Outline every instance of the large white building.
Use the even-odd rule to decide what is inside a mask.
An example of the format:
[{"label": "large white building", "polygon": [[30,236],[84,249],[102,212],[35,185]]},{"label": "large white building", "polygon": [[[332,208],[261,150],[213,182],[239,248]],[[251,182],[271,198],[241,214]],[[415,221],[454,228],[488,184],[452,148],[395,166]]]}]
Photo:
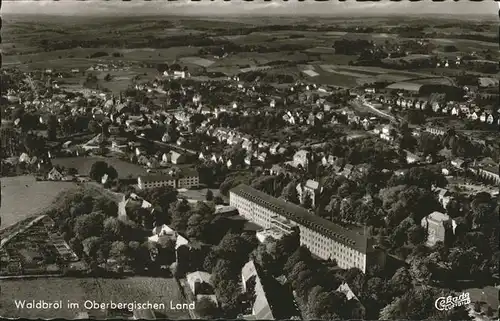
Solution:
[{"label": "large white building", "polygon": [[170,175],[171,174],[148,175],[138,177],[138,187],[141,189],[147,189],[168,186],[179,189],[182,188],[188,189],[199,186],[199,173],[195,170],[184,169],[177,173]]},{"label": "large white building", "polygon": [[332,222],[322,218],[295,204],[271,196],[246,185],[241,184],[230,191],[230,205],[236,207],[242,216],[266,229],[277,229],[285,233],[291,233],[295,227],[299,227],[301,244],[306,246],[313,254],[325,260],[335,259],[339,267],[346,269],[356,267],[365,273],[369,265],[377,264],[381,266],[385,265],[385,256],[383,252],[374,248],[371,244],[371,239],[365,236],[362,231],[356,231],[344,228]]},{"label": "large white building", "polygon": [[161,187],[166,186],[170,186],[174,188],[176,187],[176,182],[175,178],[170,175],[145,175],[147,176],[142,176],[138,177],[138,187],[141,189],[147,189]]}]

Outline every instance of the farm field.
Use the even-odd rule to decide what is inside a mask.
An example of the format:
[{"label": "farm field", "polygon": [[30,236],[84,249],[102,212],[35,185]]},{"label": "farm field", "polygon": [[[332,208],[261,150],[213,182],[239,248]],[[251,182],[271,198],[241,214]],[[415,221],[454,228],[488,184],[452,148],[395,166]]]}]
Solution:
[{"label": "farm field", "polygon": [[[151,48],[123,49],[109,48],[76,48],[43,52],[30,53],[13,55],[3,55],[4,65],[20,65],[27,64],[29,68],[52,68],[69,66],[68,68],[88,67],[100,61],[149,61],[156,60],[161,61],[177,59],[181,57],[194,55],[198,53],[199,48],[195,47],[172,47],[159,49]],[[97,52],[107,52],[110,56],[104,56],[96,58],[89,58],[89,56]],[[114,53],[121,53],[124,57],[115,57],[111,56]]]},{"label": "farm field", "polygon": [[[50,319],[55,318],[74,319],[79,312],[87,312],[98,319],[103,319],[107,316],[101,310],[86,310],[82,305],[87,299],[102,303],[113,301],[113,302],[134,303],[132,302],[144,303],[148,301],[152,303],[164,303],[168,311],[158,311],[170,319],[189,319],[188,311],[172,311],[168,309],[170,302],[182,304],[180,292],[174,279],[143,277],[132,277],[123,279],[85,278],[62,278],[11,280],[2,280],[2,295],[0,299],[0,315],[9,318],[39,318]],[[61,310],[17,309],[13,300],[36,300],[55,301],[64,300]],[[69,309],[66,305],[67,300],[79,303],[79,309]]]},{"label": "farm field", "polygon": [[38,214],[49,208],[61,193],[76,188],[76,184],[69,182],[53,182],[43,181],[45,182],[36,181],[34,177],[30,176],[18,176],[14,177],[1,177],[1,187],[2,203],[0,209],[0,213],[2,220],[2,228],[3,228],[34,215]]},{"label": "farm field", "polygon": [[118,173],[119,178],[128,178],[130,174],[133,178],[143,174],[147,173],[145,169],[138,165],[127,162],[116,158],[96,157],[67,157],[63,158],[56,158],[51,161],[55,165],[63,166],[66,168],[75,168],[80,175],[88,175],[93,164],[98,161],[103,161],[110,165],[114,167]]},{"label": "farm field", "polygon": [[194,64],[203,67],[208,67],[215,63],[214,62],[214,61],[203,58],[197,57],[184,57],[180,59],[180,60],[185,63]]}]

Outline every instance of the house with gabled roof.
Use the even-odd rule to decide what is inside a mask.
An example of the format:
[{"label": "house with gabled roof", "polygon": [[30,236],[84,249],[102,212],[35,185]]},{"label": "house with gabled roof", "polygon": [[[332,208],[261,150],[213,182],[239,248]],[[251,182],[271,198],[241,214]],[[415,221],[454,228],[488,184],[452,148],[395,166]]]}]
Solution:
[{"label": "house with gabled roof", "polygon": [[62,180],[64,176],[63,175],[59,170],[54,167],[53,167],[47,175],[48,180],[59,181],[61,181]]},{"label": "house with gabled roof", "polygon": [[258,273],[257,268],[253,261],[248,261],[242,269],[241,273],[242,283],[242,289],[244,293],[249,291],[254,292],[254,296],[255,298],[251,308],[251,313],[244,316],[244,319],[272,320],[276,319],[273,313],[269,303]]}]

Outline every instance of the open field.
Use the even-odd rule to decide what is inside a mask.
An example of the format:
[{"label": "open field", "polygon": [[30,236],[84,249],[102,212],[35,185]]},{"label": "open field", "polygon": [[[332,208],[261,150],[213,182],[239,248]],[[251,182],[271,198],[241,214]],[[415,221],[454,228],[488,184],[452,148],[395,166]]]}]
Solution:
[{"label": "open field", "polygon": [[198,57],[185,57],[180,59],[182,62],[187,63],[198,65],[202,67],[207,67],[211,66],[214,62],[214,61]]},{"label": "open field", "polygon": [[6,227],[19,221],[42,212],[50,207],[57,198],[60,193],[66,191],[76,188],[76,184],[69,182],[41,182],[35,181],[35,178],[31,176],[18,176],[16,177],[1,177],[1,183],[2,187],[1,191],[2,197],[2,203],[0,209],[0,213],[2,220],[2,227]]},{"label": "open field", "polygon": [[67,157],[63,158],[56,158],[51,161],[55,165],[63,166],[66,168],[70,168],[72,167],[76,169],[80,175],[88,175],[93,164],[98,161],[103,161],[110,165],[114,167],[118,173],[119,178],[127,178],[131,174],[133,178],[146,173],[146,169],[145,169],[138,165],[134,164],[118,159],[114,158],[98,157]]},{"label": "open field", "polygon": [[[81,278],[59,278],[20,280],[2,280],[2,295],[0,299],[0,315],[9,318],[41,318],[50,319],[55,318],[74,319],[78,313],[85,311],[99,319],[103,319],[107,316],[100,310],[86,310],[82,304],[87,300],[91,300],[101,303],[109,302],[142,303],[148,302],[155,303],[164,303],[167,309],[166,311],[158,311],[170,319],[189,319],[188,311],[173,311],[168,309],[170,300],[174,303],[182,303],[180,294],[175,280],[170,279],[143,277],[134,277],[123,279]],[[33,309],[17,309],[13,300],[35,300],[56,301],[62,300],[63,304],[60,310],[49,309],[45,310]],[[79,308],[71,309],[67,308],[67,301],[79,303]]]}]

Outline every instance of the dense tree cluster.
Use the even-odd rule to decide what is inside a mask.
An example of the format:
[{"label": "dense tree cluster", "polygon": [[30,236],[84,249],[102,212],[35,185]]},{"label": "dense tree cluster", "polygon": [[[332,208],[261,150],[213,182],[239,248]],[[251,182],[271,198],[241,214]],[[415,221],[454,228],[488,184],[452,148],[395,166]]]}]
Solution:
[{"label": "dense tree cluster", "polygon": [[241,234],[227,233],[220,241],[218,245],[213,247],[206,257],[202,267],[212,274],[212,281],[223,312],[226,317],[234,317],[241,312],[241,303],[240,275],[242,267],[249,260],[249,255],[257,246],[258,242],[254,235],[248,234]]},{"label": "dense tree cluster", "polygon": [[106,266],[112,259],[139,272],[152,263],[150,252],[152,246],[143,240],[149,233],[131,221],[118,217],[118,206],[114,201],[101,197],[96,198],[92,195],[84,193],[77,193],[66,198],[62,203],[61,207],[48,213],[55,221],[64,238],[68,241],[77,255],[86,259],[93,271],[100,266]]},{"label": "dense tree cluster", "polygon": [[108,175],[108,179],[110,180],[114,180],[118,178],[118,174],[115,168],[112,166],[103,161],[96,161],[91,167],[89,174],[90,178],[91,178],[96,181],[100,182],[102,178],[104,175]]}]

